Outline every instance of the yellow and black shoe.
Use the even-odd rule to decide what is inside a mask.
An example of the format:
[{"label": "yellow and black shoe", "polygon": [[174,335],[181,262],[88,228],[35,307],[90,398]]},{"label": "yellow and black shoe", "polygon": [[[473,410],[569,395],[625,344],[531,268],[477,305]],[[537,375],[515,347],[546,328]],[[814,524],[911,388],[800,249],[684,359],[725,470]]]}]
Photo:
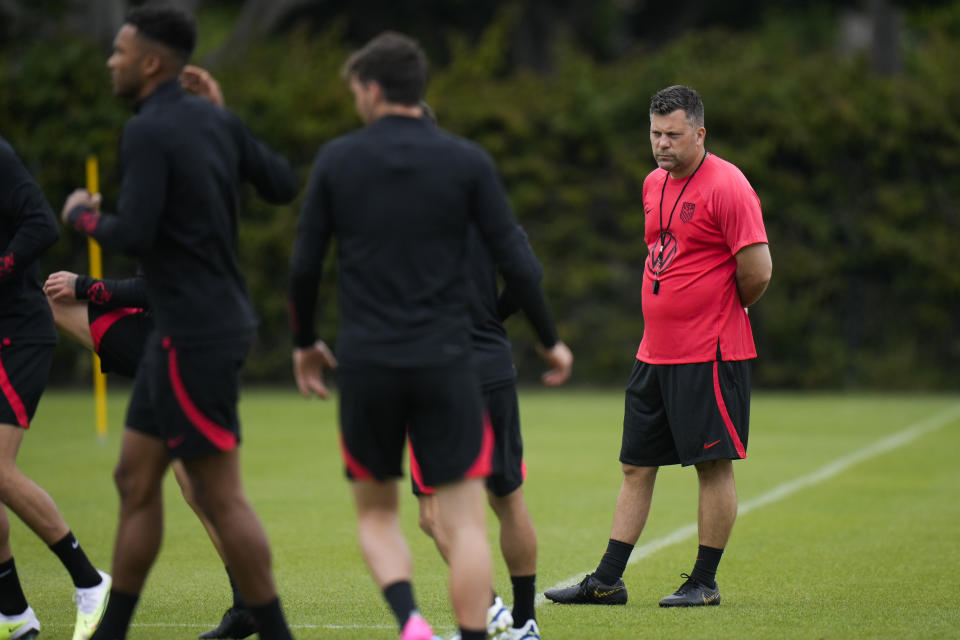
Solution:
[{"label": "yellow and black shoe", "polygon": [[22,613],[14,615],[5,615],[0,612],[0,640],[31,640],[39,634],[40,626],[35,614],[31,607],[28,606]]},{"label": "yellow and black shoe", "polygon": [[717,584],[712,588],[696,581],[687,574],[680,574],[686,580],[675,593],[660,600],[659,607],[715,606],[721,604],[721,597]]},{"label": "yellow and black shoe", "polygon": [[622,579],[618,579],[615,584],[609,585],[603,584],[596,579],[593,574],[588,574],[579,584],[564,588],[552,589],[543,592],[546,598],[558,604],[590,604],[613,605],[623,605],[627,603],[627,592]]}]

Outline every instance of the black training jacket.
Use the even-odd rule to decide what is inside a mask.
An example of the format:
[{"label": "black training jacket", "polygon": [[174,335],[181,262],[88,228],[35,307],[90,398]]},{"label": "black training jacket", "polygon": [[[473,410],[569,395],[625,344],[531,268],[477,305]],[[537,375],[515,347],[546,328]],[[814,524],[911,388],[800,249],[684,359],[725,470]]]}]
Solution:
[{"label": "black training jacket", "polygon": [[125,125],[121,141],[121,188],[116,215],[103,215],[79,208],[69,213],[71,224],[107,246],[139,257],[150,307],[158,330],[181,345],[250,339],[257,322],[236,257],[238,208],[241,184],[249,181],[263,198],[272,203],[291,202],[298,189],[297,180],[288,163],[251,134],[235,114],[183,91],[175,79],[162,85],[140,103],[137,114]]},{"label": "black training jacket", "polygon": [[37,344],[51,344],[56,342],[56,332],[50,309],[42,290],[39,267],[36,260],[59,236],[56,219],[44,195],[6,140],[0,137],[0,346],[7,340]]},{"label": "black training jacket", "polygon": [[521,228],[516,223],[492,159],[480,146],[452,135],[421,119],[387,115],[369,126],[326,144],[317,155],[301,212],[292,261],[290,293],[295,345],[306,346],[315,341],[314,316],[322,264],[332,238],[336,236],[340,317],[337,356],[341,366],[365,365],[416,367],[446,365],[472,356],[469,233],[473,228],[546,348],[556,343],[556,331],[540,290],[541,268]]}]

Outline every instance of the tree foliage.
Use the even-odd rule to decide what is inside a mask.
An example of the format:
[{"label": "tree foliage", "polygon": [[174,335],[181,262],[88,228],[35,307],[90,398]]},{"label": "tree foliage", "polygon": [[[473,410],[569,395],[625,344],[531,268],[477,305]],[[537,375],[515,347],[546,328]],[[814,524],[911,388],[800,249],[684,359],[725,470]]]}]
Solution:
[{"label": "tree foliage", "polygon": [[[761,356],[754,371],[757,384],[774,387],[955,388],[960,379],[960,271],[951,262],[960,241],[960,89],[951,70],[960,53],[960,4],[909,13],[900,75],[878,76],[867,58],[837,54],[836,15],[827,10],[769,17],[749,32],[718,28],[692,30],[655,51],[634,50],[612,61],[584,53],[577,37],[556,40],[551,73],[539,74],[511,64],[513,27],[523,14],[508,7],[477,39],[447,32],[448,64],[434,70],[428,97],[443,127],[483,143],[497,160],[514,207],[546,269],[545,286],[562,335],[577,354],[576,378],[582,383],[623,383],[643,331],[639,287],[644,257],[641,184],[653,166],[648,137],[648,96],[669,83],[695,86],[705,98],[709,149],[742,168],[761,198],[774,261],[774,279],[765,297],[750,311]],[[115,201],[115,146],[126,113],[109,98],[101,51],[66,37],[54,49],[40,44],[0,65],[0,123],[56,206],[82,178],[83,156],[92,150],[101,156],[106,202]],[[215,68],[230,106],[260,135],[291,158],[304,180],[319,145],[360,125],[338,72],[348,50],[344,20],[318,31],[296,29],[223,60]],[[262,322],[261,337],[246,374],[256,380],[287,381],[290,349],[284,299],[297,207],[270,207],[251,197],[245,200],[241,229],[241,259]],[[524,321],[509,322],[522,379],[535,380],[540,368]],[[68,232],[46,259],[46,267],[83,269],[83,244]],[[321,333],[331,339],[337,330],[333,264],[324,283]],[[89,367],[80,350],[62,344],[56,364],[61,379],[85,375]],[[133,268],[130,261],[108,256],[108,271],[119,276]]]}]

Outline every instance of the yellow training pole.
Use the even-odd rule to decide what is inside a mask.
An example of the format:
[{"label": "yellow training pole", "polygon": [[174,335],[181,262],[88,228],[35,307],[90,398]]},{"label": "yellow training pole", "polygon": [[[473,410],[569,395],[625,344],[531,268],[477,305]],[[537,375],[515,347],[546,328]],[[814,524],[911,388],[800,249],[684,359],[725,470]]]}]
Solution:
[{"label": "yellow training pole", "polygon": [[[107,415],[106,376],[101,370],[100,359],[97,354],[93,352],[93,374],[95,405],[95,417],[97,434],[103,438],[107,433]],[[101,248],[94,238],[88,237],[89,271],[90,276],[97,279],[102,279],[102,261]],[[99,194],[98,161],[96,156],[91,155],[86,158],[86,178],[87,190],[92,194]]]}]

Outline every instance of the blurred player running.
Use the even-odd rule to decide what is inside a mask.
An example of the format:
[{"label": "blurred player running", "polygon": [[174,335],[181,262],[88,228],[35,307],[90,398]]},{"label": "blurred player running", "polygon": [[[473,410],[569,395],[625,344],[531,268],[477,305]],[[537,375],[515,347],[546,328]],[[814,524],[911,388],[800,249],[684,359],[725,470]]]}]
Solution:
[{"label": "blurred player running", "polygon": [[162,528],[162,480],[171,458],[181,458],[200,506],[219,536],[229,566],[265,640],[291,639],[273,580],[269,545],[264,529],[247,500],[240,481],[238,399],[239,373],[256,330],[256,320],[236,258],[237,230],[236,214],[241,184],[249,181],[268,202],[289,202],[297,192],[297,181],[288,164],[252,135],[233,113],[185,93],[177,80],[197,41],[193,18],[171,6],[147,5],[131,9],[115,39],[109,63],[115,95],[128,101],[137,112],[124,128],[121,147],[122,182],[117,215],[100,214],[98,199],[79,189],[66,200],[61,214],[67,223],[108,247],[134,254],[140,259],[156,327],[148,338],[130,402],[116,479],[122,502],[114,555],[114,584],[109,605],[93,640],[124,639],[148,573],[159,551]]},{"label": "blurred player running", "polygon": [[[139,365],[147,337],[154,327],[143,275],[121,280],[102,280],[61,270],[50,275],[44,285],[56,325],[84,346],[99,354],[103,373],[114,372],[133,379]],[[232,593],[233,603],[226,611],[218,626],[199,635],[201,639],[243,639],[256,632],[255,621],[236,585],[218,536],[197,502],[185,469],[180,460],[172,460],[171,466],[185,500],[200,520],[225,567]],[[225,103],[219,84],[205,69],[187,64],[179,77],[185,89],[222,107]]]},{"label": "blurred player running", "polygon": [[47,381],[56,339],[56,331],[39,283],[39,268],[35,260],[59,237],[56,220],[43,194],[9,145],[0,137],[0,640],[32,638],[39,633],[40,625],[21,588],[10,545],[10,525],[5,508],[12,510],[58,557],[70,574],[76,589],[77,616],[73,640],[86,640],[95,629],[103,613],[111,582],[110,576],[94,568],[81,548],[49,495],[18,469],[16,459],[23,437],[30,424]]},{"label": "blurred player running", "polygon": [[340,429],[344,458],[357,509],[360,544],[370,570],[399,622],[402,640],[430,640],[433,631],[417,611],[411,585],[412,559],[399,525],[397,480],[402,474],[403,445],[407,436],[416,451],[425,483],[436,487],[437,528],[448,541],[451,599],[463,640],[487,639],[486,618],[492,579],[481,478],[489,474],[493,434],[483,426],[481,393],[472,360],[466,274],[468,232],[474,223],[509,286],[516,287],[518,301],[535,326],[552,367],[570,352],[557,338],[539,286],[540,268],[513,216],[492,160],[479,146],[443,132],[423,120],[420,103],[426,84],[426,59],[417,42],[400,34],[385,32],[350,57],[344,70],[365,128],[327,143],[317,155],[302,210],[291,268],[291,297],[295,338],[294,371],[301,394],[327,396],[322,369],[338,365],[327,345],[317,340],[313,324],[319,280],[328,246],[337,237],[341,319],[338,345],[340,396]]}]

